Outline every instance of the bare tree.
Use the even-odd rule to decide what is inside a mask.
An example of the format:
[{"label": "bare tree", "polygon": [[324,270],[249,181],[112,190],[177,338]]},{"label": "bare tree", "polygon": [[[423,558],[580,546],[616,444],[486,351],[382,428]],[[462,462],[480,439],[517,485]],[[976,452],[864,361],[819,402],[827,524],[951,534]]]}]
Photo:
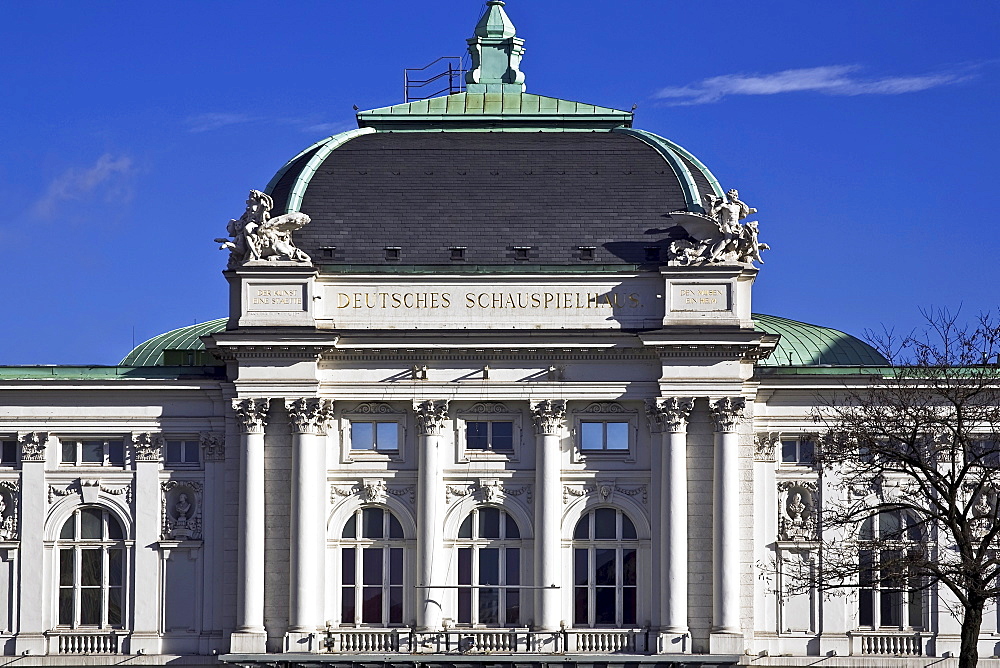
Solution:
[{"label": "bare tree", "polygon": [[960,668],[972,668],[978,664],[978,643],[985,605],[1000,594],[1000,525],[996,520],[1000,490],[1000,365],[1000,324],[986,315],[970,326],[958,325],[957,316],[945,311],[923,312],[928,326],[920,333],[897,338],[888,333],[873,341],[891,365],[825,403],[814,415],[822,427],[817,458],[829,491],[817,516],[822,532],[820,568],[803,586],[816,586],[826,591],[856,589],[861,625],[919,628],[926,623],[928,592],[939,591],[961,621]]}]

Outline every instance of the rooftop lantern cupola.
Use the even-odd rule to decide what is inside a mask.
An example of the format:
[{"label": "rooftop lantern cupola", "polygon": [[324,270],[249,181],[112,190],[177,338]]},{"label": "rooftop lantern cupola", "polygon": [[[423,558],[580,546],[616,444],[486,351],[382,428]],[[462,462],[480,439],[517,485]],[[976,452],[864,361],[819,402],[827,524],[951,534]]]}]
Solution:
[{"label": "rooftop lantern cupola", "polygon": [[505,3],[500,0],[488,0],[486,10],[476,26],[473,37],[468,39],[468,48],[471,58],[471,68],[466,74],[466,92],[472,94],[495,93],[523,93],[525,89],[524,84],[524,74],[519,70],[520,62],[524,52],[524,40],[517,37],[515,28],[503,8]]}]

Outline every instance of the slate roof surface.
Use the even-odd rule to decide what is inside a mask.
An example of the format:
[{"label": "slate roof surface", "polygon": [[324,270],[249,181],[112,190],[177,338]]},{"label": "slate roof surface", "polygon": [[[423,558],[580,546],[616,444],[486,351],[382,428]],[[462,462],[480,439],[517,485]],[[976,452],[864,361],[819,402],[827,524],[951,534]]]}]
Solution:
[{"label": "slate roof surface", "polygon": [[[531,246],[526,263],[584,266],[590,262],[579,259],[579,246],[596,246],[593,264],[609,263],[646,264],[646,247],[670,245],[666,229],[672,226],[666,213],[686,208],[683,192],[670,167],[654,149],[633,137],[612,132],[531,133],[449,132],[375,133],[351,139],[330,154],[310,181],[300,208],[313,222],[295,234],[295,243],[320,264],[387,264],[385,247],[400,247],[399,264],[451,264],[451,247],[466,247],[465,263],[516,265],[514,247]],[[272,188],[276,212],[284,212],[298,170],[293,165]],[[319,249],[333,246],[332,257]]]}]

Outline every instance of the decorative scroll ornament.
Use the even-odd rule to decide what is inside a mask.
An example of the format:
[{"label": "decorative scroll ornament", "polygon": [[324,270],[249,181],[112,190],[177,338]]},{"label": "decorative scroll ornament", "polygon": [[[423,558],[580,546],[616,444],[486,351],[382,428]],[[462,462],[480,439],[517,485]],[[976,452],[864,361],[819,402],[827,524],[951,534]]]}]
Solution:
[{"label": "decorative scroll ornament", "polygon": [[564,485],[563,490],[563,504],[569,503],[572,497],[579,497],[591,495],[597,495],[602,502],[609,502],[614,494],[621,494],[628,497],[638,497],[644,505],[648,503],[648,487],[644,485],[620,485],[614,481],[597,481],[580,485]]},{"label": "decorative scroll ornament", "polygon": [[45,462],[45,450],[48,439],[48,433],[44,432],[29,432],[21,435],[18,441],[20,450],[20,457],[21,461],[30,461]]},{"label": "decorative scroll ornament", "polygon": [[133,433],[132,440],[134,451],[134,459],[138,462],[158,462],[161,460],[163,449],[165,445],[165,439],[161,434],[148,432]]},{"label": "decorative scroll ornament", "polygon": [[742,417],[742,413],[746,405],[746,401],[744,397],[725,397],[710,401],[710,412],[715,423],[716,431],[721,432],[734,432],[738,423]]},{"label": "decorative scroll ornament", "polygon": [[376,415],[400,413],[388,403],[382,402],[366,402],[358,405],[352,412],[359,414],[378,414]]},{"label": "decorative scroll ornament", "polygon": [[220,244],[220,250],[230,250],[228,269],[234,269],[251,262],[290,262],[308,264],[312,260],[306,253],[295,247],[291,235],[312,221],[309,216],[300,212],[293,212],[271,218],[273,200],[269,195],[257,190],[251,190],[246,203],[246,209],[240,219],[231,219],[227,227],[227,232],[231,238],[218,238],[214,240]]},{"label": "decorative scroll ornament", "polygon": [[754,451],[754,460],[760,462],[774,463],[775,457],[775,451],[780,438],[778,432],[763,432],[757,434],[755,438]]},{"label": "decorative scroll ornament", "polygon": [[465,412],[473,414],[505,414],[510,412],[508,408],[504,403],[498,402],[479,402],[474,404]]},{"label": "decorative scroll ornament", "polygon": [[580,411],[576,411],[574,412],[591,413],[626,413],[631,412],[617,402],[592,402]]},{"label": "decorative scroll ornament", "polygon": [[686,430],[689,417],[694,405],[694,397],[667,397],[663,398],[648,399],[646,403],[646,410],[651,428],[654,432],[682,432]]},{"label": "decorative scroll ornament", "polygon": [[203,455],[203,461],[225,461],[225,452],[224,437],[220,434],[205,432],[199,433],[199,440]]},{"label": "decorative scroll ornament", "polygon": [[548,435],[558,434],[565,424],[566,408],[566,403],[562,400],[544,400],[534,404],[531,409],[534,427],[537,434]]},{"label": "decorative scroll ornament", "polygon": [[449,485],[445,486],[446,504],[450,504],[458,497],[473,495],[477,496],[482,503],[495,504],[501,504],[506,496],[518,497],[524,494],[526,503],[532,503],[532,495],[530,486],[511,487],[503,484],[503,481],[496,479],[480,479],[473,484],[459,485]]},{"label": "decorative scroll ornament", "polygon": [[202,540],[202,505],[203,487],[202,482],[169,480],[161,483],[161,509],[162,539],[167,540]]},{"label": "decorative scroll ornament", "polygon": [[327,426],[333,415],[333,404],[332,400],[315,397],[299,398],[284,401],[294,433],[324,433]]},{"label": "decorative scroll ornament", "polygon": [[20,482],[16,480],[2,480],[0,484],[0,541],[13,541],[18,539],[19,527],[19,512]]},{"label": "decorative scroll ornament", "polygon": [[263,433],[267,418],[267,414],[270,400],[266,398],[254,398],[252,399],[232,399],[232,405],[234,410],[242,432],[245,433]]},{"label": "decorative scroll ornament", "polygon": [[437,401],[426,400],[421,402],[414,402],[414,409],[416,416],[416,421],[417,431],[420,435],[433,436],[441,434],[445,425],[449,418],[449,402],[445,400]]},{"label": "decorative scroll ornament", "polygon": [[740,200],[738,190],[730,189],[724,198],[711,193],[704,195],[704,213],[679,211],[669,213],[672,222],[683,231],[683,236],[674,240],[668,248],[668,259],[673,264],[684,266],[694,266],[717,263],[733,263],[750,264],[754,262],[763,263],[760,254],[761,250],[769,250],[769,246],[758,241],[758,221],[739,222],[757,211]]},{"label": "decorative scroll ornament", "polygon": [[78,479],[62,486],[49,485],[47,501],[50,505],[56,497],[63,497],[78,494],[84,503],[96,503],[102,493],[113,496],[124,496],[125,504],[130,504],[132,500],[132,487],[131,483],[121,487],[110,487],[95,479]]},{"label": "decorative scroll ornament", "polygon": [[818,500],[818,487],[815,482],[807,481],[783,481],[778,483],[779,510],[778,525],[779,539],[783,541],[813,541],[818,540],[817,512]]}]

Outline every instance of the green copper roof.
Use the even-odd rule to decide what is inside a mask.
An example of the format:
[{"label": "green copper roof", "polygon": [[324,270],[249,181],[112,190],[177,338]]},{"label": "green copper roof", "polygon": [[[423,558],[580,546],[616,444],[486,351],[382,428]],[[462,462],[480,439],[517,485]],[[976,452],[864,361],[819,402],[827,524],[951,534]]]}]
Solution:
[{"label": "green copper roof", "polygon": [[[853,336],[837,330],[764,314],[753,314],[753,319],[756,327],[763,332],[781,335],[781,340],[773,354],[758,365],[772,367],[792,367],[826,365],[859,367],[864,366],[883,367],[889,363],[874,348]],[[136,347],[121,363],[122,367],[164,366],[164,352],[179,351],[203,351],[205,347],[199,337],[224,330],[228,319],[223,318],[177,329],[152,338]]]},{"label": "green copper roof", "polygon": [[501,131],[577,131],[606,130],[621,126],[631,127],[633,112],[527,93],[462,93],[410,102],[359,112],[357,118],[360,127],[372,127],[380,131],[425,131],[429,129],[464,131],[479,129]]},{"label": "green copper roof", "polygon": [[120,366],[164,366],[164,350],[178,350],[191,351],[204,350],[204,345],[199,337],[220,331],[224,329],[228,319],[222,318],[173,330],[149,339],[135,348],[120,362]]},{"label": "green copper roof", "polygon": [[824,365],[847,366],[883,366],[888,364],[887,360],[871,346],[855,337],[837,330],[764,314],[753,314],[753,319],[756,327],[764,332],[781,335],[781,339],[775,351],[765,360],[758,364],[762,366],[803,366]]}]

